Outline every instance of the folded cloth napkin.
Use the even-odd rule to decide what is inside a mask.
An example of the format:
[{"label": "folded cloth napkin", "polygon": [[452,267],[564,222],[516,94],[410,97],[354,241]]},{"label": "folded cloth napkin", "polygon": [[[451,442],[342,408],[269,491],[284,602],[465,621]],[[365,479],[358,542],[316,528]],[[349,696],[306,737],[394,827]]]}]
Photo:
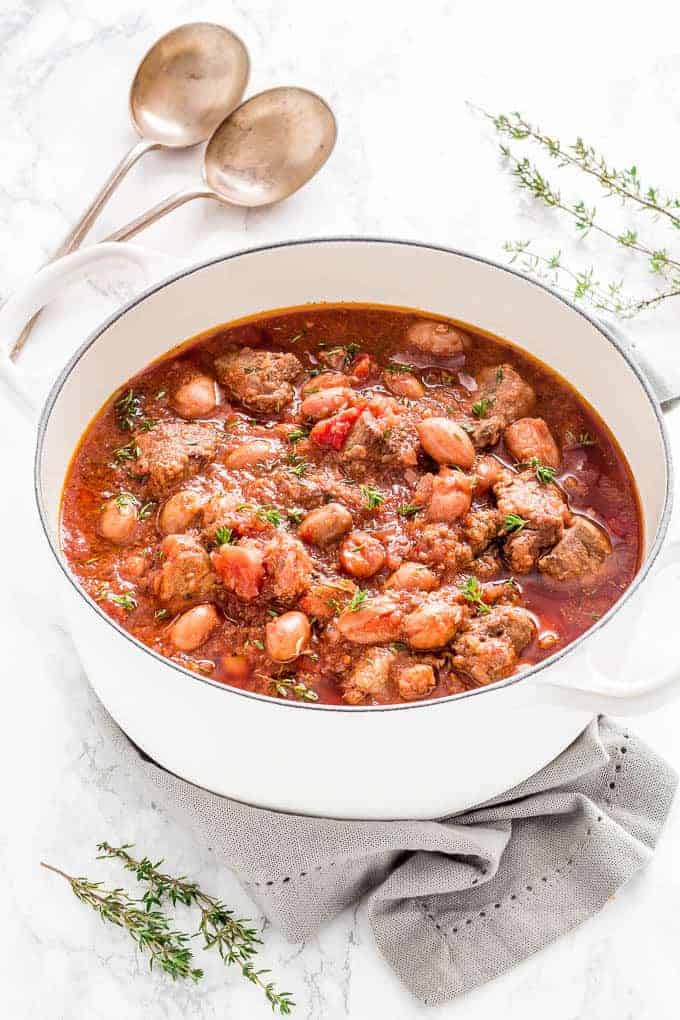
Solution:
[{"label": "folded cloth napkin", "polygon": [[269,919],[290,940],[306,939],[324,922],[368,892],[369,918],[378,948],[411,992],[426,1004],[438,1005],[497,976],[589,917],[649,859],[672,802],[678,778],[668,764],[643,743],[607,718],[595,719],[569,748],[541,771],[507,793],[464,814],[431,821],[347,821],[288,814],[253,807],[210,793],[163,770],[138,750],[101,707],[100,729],[109,737],[123,766],[147,785],[150,796],[215,849]]}]

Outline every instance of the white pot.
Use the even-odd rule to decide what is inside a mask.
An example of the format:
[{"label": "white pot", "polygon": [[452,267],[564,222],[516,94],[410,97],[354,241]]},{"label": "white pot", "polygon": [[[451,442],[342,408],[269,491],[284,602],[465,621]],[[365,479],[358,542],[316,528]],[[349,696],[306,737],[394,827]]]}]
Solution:
[{"label": "white pot", "polygon": [[[73,638],[95,691],[130,738],[158,763],[191,782],[242,801],[276,809],[336,817],[436,817],[457,811],[499,794],[536,771],[567,746],[598,711],[626,713],[649,708],[676,692],[680,676],[677,663],[656,644],[660,667],[647,665],[650,649],[639,646],[640,619],[652,604],[654,583],[663,585],[665,603],[672,606],[668,584],[680,585],[679,552],[674,545],[659,555],[670,511],[670,460],[660,409],[646,381],[604,327],[544,287],[511,270],[470,255],[426,245],[383,240],[329,239],[274,245],[212,260],[165,280],[117,312],[82,345],[52,389],[40,419],[35,467],[37,502],[48,542],[63,571]],[[617,605],[583,637],[534,668],[489,687],[425,703],[361,708],[310,705],[270,699],[197,677],[151,651],[120,628],[77,585],[62,557],[58,535],[60,494],[71,454],[85,428],[116,387],[171,347],[209,327],[260,311],[319,301],[356,301],[408,306],[460,319],[513,341],[564,375],[600,413],[617,436],[637,480],[644,514],[645,556],[639,575]],[[6,344],[29,314],[93,261],[117,254],[143,263],[143,251],[132,246],[107,244],[80,251],[43,271],[21,296],[8,303],[0,317],[0,332]]]}]

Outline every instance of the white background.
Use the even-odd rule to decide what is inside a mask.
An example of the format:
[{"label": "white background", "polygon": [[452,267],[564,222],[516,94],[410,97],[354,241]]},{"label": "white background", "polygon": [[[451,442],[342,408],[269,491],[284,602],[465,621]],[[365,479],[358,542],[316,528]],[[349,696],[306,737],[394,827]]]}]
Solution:
[{"label": "white background", "polygon": [[[616,253],[589,241],[576,246],[560,219],[518,193],[499,163],[490,128],[464,104],[467,99],[496,111],[518,108],[566,141],[581,133],[618,163],[636,163],[651,183],[677,185],[680,78],[679,15],[671,4],[581,3],[342,2],[251,0],[247,3],[116,0],[0,0],[0,293],[4,296],[21,283],[59,241],[103,178],[134,137],[127,118],[126,93],[138,59],[157,36],[177,23],[198,19],[224,22],[241,34],[252,55],[251,93],[273,84],[296,83],[321,91],[337,113],[340,133],[336,152],[318,180],[279,208],[247,214],[197,201],[147,232],[144,244],[189,260],[270,240],[324,234],[382,234],[436,241],[498,258],[505,239],[536,238],[548,252],[560,247],[586,266],[594,259],[603,278],[618,278],[624,264]],[[3,485],[0,503],[3,708],[0,712],[0,882],[5,885],[0,933],[0,1014],[14,1020],[172,1020],[270,1016],[256,990],[208,960],[206,980],[193,989],[152,974],[122,934],[103,925],[73,898],[64,883],[37,868],[42,857],[73,871],[117,879],[114,866],[92,864],[97,840],[136,841],[143,852],[167,858],[168,867],[190,874],[247,915],[254,907],[208,849],[180,830],[113,769],[91,718],[92,699],[51,595],[49,565],[31,503],[32,432],[0,394]],[[289,946],[267,929],[263,960],[298,1001],[298,1018],[434,1017],[575,1020],[665,1020],[677,1016],[680,987],[680,884],[677,867],[680,812],[675,810],[653,862],[599,916],[493,984],[434,1012],[416,1004],[377,955],[362,907],[340,917],[306,946]],[[43,388],[66,355],[136,285],[134,280],[107,276],[73,291],[47,314],[23,363],[33,386]],[[132,173],[96,228],[99,237],[199,172],[200,153],[150,155]],[[662,363],[678,360],[678,303],[629,326],[634,337]],[[634,727],[680,768],[680,707],[635,721]],[[649,283],[643,271],[630,279],[634,291]],[[680,428],[673,414],[669,422],[677,451]]]}]

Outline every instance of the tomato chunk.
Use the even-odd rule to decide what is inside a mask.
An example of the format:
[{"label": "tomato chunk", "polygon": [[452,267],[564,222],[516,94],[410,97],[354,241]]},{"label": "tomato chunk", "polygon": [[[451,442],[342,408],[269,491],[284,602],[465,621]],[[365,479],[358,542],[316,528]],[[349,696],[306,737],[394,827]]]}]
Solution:
[{"label": "tomato chunk", "polygon": [[354,424],[362,412],[365,405],[361,404],[347,409],[317,423],[310,432],[310,438],[320,446],[328,446],[335,450],[340,450],[347,438]]}]

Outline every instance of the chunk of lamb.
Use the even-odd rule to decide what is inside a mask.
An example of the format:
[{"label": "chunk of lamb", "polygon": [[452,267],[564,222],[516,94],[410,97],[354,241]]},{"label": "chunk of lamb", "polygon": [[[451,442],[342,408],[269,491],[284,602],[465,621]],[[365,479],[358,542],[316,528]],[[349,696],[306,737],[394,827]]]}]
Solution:
[{"label": "chunk of lamb", "polygon": [[445,322],[428,320],[418,320],[409,326],[406,333],[406,342],[420,351],[442,357],[463,357],[469,342],[463,334],[451,325]]},{"label": "chunk of lamb", "polygon": [[363,653],[357,661],[351,673],[341,681],[343,693],[343,700],[350,705],[357,705],[385,694],[389,681],[390,669],[396,657],[393,652],[385,648],[371,648]]},{"label": "chunk of lamb", "polygon": [[312,562],[302,543],[297,539],[285,533],[278,533],[266,544],[264,560],[270,589],[273,596],[285,603],[293,603],[310,588],[312,577]]},{"label": "chunk of lamb", "polygon": [[507,677],[514,672],[520,652],[531,642],[536,632],[535,623],[527,611],[518,607],[497,605],[487,614],[473,618],[454,643],[453,668],[466,674],[478,685],[485,685]]},{"label": "chunk of lamb", "polygon": [[198,470],[204,461],[214,456],[220,441],[219,434],[213,425],[205,423],[173,422],[161,422],[149,431],[136,434],[134,441],[139,451],[139,455],[135,464],[135,473],[149,476],[148,487],[151,496],[162,497],[172,485],[189,477]]},{"label": "chunk of lamb", "polygon": [[475,394],[475,402],[482,404],[489,402],[487,415],[470,425],[470,437],[477,448],[496,445],[504,428],[516,419],[527,416],[535,404],[535,394],[533,390],[508,363],[495,366],[489,366],[481,370],[477,377],[478,390]]},{"label": "chunk of lamb", "polygon": [[164,559],[154,582],[157,598],[172,612],[180,612],[193,602],[207,601],[214,591],[216,580],[209,555],[197,537],[190,535],[169,535],[161,543],[160,549]]},{"label": "chunk of lamb", "polygon": [[276,353],[245,348],[229,351],[215,359],[215,370],[219,381],[231,396],[246,406],[262,413],[278,412],[293,400],[294,392],[292,383],[301,372],[302,366],[296,357],[289,353]]},{"label": "chunk of lamb", "polygon": [[529,463],[533,458],[537,458],[541,463],[556,469],[560,466],[560,451],[546,422],[541,418],[521,418],[506,427],[503,435],[506,448],[517,463]]},{"label": "chunk of lamb", "polygon": [[420,700],[431,694],[436,685],[436,677],[432,666],[424,663],[415,663],[410,665],[399,666],[396,670],[396,682],[398,693],[402,700],[409,701]]},{"label": "chunk of lamb", "polygon": [[587,519],[581,516],[577,516],[570,527],[566,529],[562,538],[553,549],[538,561],[538,567],[540,571],[555,580],[561,582],[595,574],[612,551],[611,542],[605,532]]},{"label": "chunk of lamb", "polygon": [[390,408],[378,416],[369,409],[363,410],[352,426],[341,452],[341,462],[351,462],[397,463],[405,467],[412,467],[417,464],[419,441],[414,428],[396,411]]},{"label": "chunk of lamb", "polygon": [[504,542],[505,557],[513,573],[526,573],[534,568],[539,557],[559,541],[570,518],[569,511],[561,491],[552,483],[542,484],[530,469],[519,473],[507,475],[494,485],[493,489],[501,517],[504,522],[508,515],[513,515],[527,522]]},{"label": "chunk of lamb", "polygon": [[482,553],[501,532],[503,528],[502,518],[497,509],[489,507],[482,507],[470,511],[463,520],[463,533],[475,557]]}]

